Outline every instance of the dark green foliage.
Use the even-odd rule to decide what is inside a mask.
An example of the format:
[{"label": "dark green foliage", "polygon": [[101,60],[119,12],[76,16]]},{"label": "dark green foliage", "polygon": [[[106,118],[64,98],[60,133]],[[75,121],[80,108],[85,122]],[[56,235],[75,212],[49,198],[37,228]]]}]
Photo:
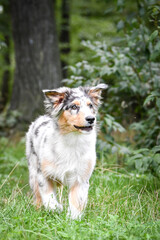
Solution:
[{"label": "dark green foliage", "polygon": [[[114,147],[121,149],[112,136],[112,132],[116,130],[122,131],[121,125],[113,129],[117,124],[114,119],[119,121],[134,130],[135,134],[135,140],[137,147],[143,147],[152,148],[160,143],[160,126],[160,83],[159,79],[160,75],[160,25],[160,7],[157,1],[139,1],[132,5],[134,12],[131,12],[131,7],[123,1],[118,1],[117,6],[120,16],[117,22],[117,27],[120,32],[121,29],[121,38],[117,41],[113,41],[107,44],[105,41],[83,41],[82,44],[92,52],[92,59],[79,62],[73,66],[69,66],[70,74],[70,78],[63,81],[71,86],[88,85],[94,85],[103,81],[109,85],[108,91],[103,95],[104,103],[101,112],[102,120],[101,128],[103,135],[103,140],[105,139],[110,145],[106,145],[106,149]],[[157,165],[157,155],[153,158],[153,152],[148,149],[145,154],[139,155],[139,165],[136,164],[137,153],[131,150],[126,152],[133,152],[130,161],[134,162],[135,169],[141,168],[142,172],[149,171],[160,177],[160,174]],[[104,144],[99,142],[101,146],[104,148]],[[114,115],[115,119],[109,116]],[[146,157],[148,153],[150,156]],[[124,15],[121,17],[122,12]],[[122,29],[124,33],[122,35]]]},{"label": "dark green foliage", "polygon": [[11,41],[12,41],[11,26],[10,10],[9,1],[7,0],[1,0],[0,5],[0,63],[1,67],[0,72],[0,112],[2,112],[6,106],[9,100],[11,93],[11,83],[13,71],[12,69],[13,65],[13,63],[11,63],[11,52],[13,52],[13,47]]},{"label": "dark green foliage", "polygon": [[154,147],[155,145],[159,145],[160,143],[160,130],[159,126],[160,118],[159,119],[160,113],[160,95],[158,91],[156,90],[152,92],[151,93],[145,100],[144,104],[144,108],[145,106],[147,112],[146,115],[146,119],[142,120],[141,121],[137,123],[133,123],[130,127],[136,131],[137,131],[137,134],[135,135],[135,139],[137,143],[138,146]]},{"label": "dark green foliage", "polygon": [[[83,61],[78,63],[70,68],[71,72],[70,80],[66,79],[71,85],[88,84],[91,82],[94,84],[102,80],[110,84],[107,95],[107,111],[108,111],[121,119],[125,116],[128,123],[133,122],[134,118],[141,119],[146,117],[146,111],[143,105],[145,99],[155,88],[159,87],[159,61],[153,60],[153,56],[159,47],[159,37],[157,34],[153,37],[152,31],[147,26],[147,22],[143,21],[139,24],[138,19],[134,18],[125,28],[125,35],[121,38],[119,43],[115,44],[115,43],[106,44],[106,42],[99,42],[83,41],[83,45],[94,52],[90,61]],[[135,24],[131,24],[133,20]]]},{"label": "dark green foliage", "polygon": [[146,148],[133,151],[132,152],[128,158],[127,157],[127,162],[129,166],[133,166],[134,164],[135,169],[140,173],[151,173],[156,176],[159,177],[160,175],[160,156],[159,151],[160,153],[160,148],[158,147],[156,147],[151,150],[150,150]]},{"label": "dark green foliage", "polygon": [[12,133],[13,133],[15,127],[18,126],[21,121],[20,118],[21,120],[21,113],[19,111],[15,110],[14,111],[4,112],[0,115],[0,137],[3,136],[7,137],[8,136]]}]

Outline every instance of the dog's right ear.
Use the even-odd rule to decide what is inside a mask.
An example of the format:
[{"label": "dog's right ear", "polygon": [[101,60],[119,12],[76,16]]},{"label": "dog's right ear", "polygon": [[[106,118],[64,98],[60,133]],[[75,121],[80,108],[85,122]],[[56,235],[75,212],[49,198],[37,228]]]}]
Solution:
[{"label": "dog's right ear", "polygon": [[68,88],[63,87],[61,88],[50,90],[43,90],[43,92],[45,96],[46,99],[49,100],[50,103],[52,103],[54,108],[56,108],[62,104],[60,103],[63,103],[68,94],[67,94],[69,90]]},{"label": "dog's right ear", "polygon": [[98,106],[100,103],[102,90],[107,89],[108,87],[108,85],[106,84],[98,84],[97,86],[93,87],[90,88],[88,92],[88,94],[92,99],[94,103],[94,104]]}]

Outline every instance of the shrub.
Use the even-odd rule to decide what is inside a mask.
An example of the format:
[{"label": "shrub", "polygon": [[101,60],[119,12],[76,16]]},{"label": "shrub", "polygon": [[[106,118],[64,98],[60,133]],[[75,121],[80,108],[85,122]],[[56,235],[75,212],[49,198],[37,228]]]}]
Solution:
[{"label": "shrub", "polygon": [[[121,125],[117,125],[118,121],[135,130],[135,141],[138,147],[143,147],[152,148],[145,151],[141,149],[136,151],[142,151],[141,155],[133,150],[129,158],[135,167],[143,172],[150,171],[159,176],[159,166],[157,161],[158,157],[157,152],[154,156],[153,146],[159,145],[160,134],[159,136],[160,104],[160,83],[159,79],[160,71],[160,35],[159,28],[160,6],[157,1],[145,1],[137,1],[137,8],[134,14],[129,12],[127,18],[122,17],[117,23],[118,31],[123,30],[124,34],[121,39],[115,39],[110,45],[105,42],[99,42],[83,41],[82,44],[93,52],[92,58],[89,62],[85,60],[69,67],[70,71],[70,78],[63,80],[71,86],[86,85],[96,84],[103,81],[109,85],[108,91],[104,95],[104,104],[101,110],[102,120],[101,129],[104,135],[104,139],[112,146],[116,145],[111,133],[115,127],[122,131]],[[126,5],[123,0],[118,1],[118,11],[122,14]]]}]

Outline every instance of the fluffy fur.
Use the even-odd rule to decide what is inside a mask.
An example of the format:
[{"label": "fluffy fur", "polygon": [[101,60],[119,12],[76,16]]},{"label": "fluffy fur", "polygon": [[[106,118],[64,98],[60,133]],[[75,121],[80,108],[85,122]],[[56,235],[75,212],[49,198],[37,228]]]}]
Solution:
[{"label": "fluffy fur", "polygon": [[40,117],[34,122],[30,126],[26,136],[26,155],[28,160],[29,176],[29,182],[35,198],[35,202],[38,207],[42,205],[51,210],[57,209],[62,212],[63,207],[57,200],[56,194],[57,187],[61,187],[63,185],[67,185],[69,189],[69,208],[68,212],[73,220],[80,217],[86,205],[89,186],[89,180],[93,171],[96,161],[96,153],[95,149],[96,139],[96,114],[100,102],[101,90],[107,87],[105,84],[99,84],[98,86],[89,88],[90,87],[81,87],[72,89],[64,87],[52,90],[43,90],[45,98],[46,115]]}]

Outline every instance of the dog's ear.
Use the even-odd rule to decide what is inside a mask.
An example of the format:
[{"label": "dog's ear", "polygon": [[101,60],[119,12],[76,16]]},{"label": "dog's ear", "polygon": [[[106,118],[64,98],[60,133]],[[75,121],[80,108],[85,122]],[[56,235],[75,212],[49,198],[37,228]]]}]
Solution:
[{"label": "dog's ear", "polygon": [[53,111],[53,109],[55,114],[56,112],[56,114],[62,109],[63,105],[63,103],[67,97],[69,92],[69,88],[64,87],[60,87],[62,88],[59,88],[51,90],[43,90],[43,91],[45,98],[44,104],[45,104],[46,111],[49,113],[53,113]]},{"label": "dog's ear", "polygon": [[56,90],[43,90],[43,92],[46,98],[47,98],[51,101],[49,102],[52,102],[54,106],[55,107],[62,103],[64,100],[66,94],[67,93],[58,91],[58,89]]},{"label": "dog's ear", "polygon": [[108,85],[106,84],[98,84],[97,86],[93,87],[90,88],[88,93],[89,95],[92,99],[95,105],[98,105],[100,102],[102,90],[109,88],[108,87]]}]

